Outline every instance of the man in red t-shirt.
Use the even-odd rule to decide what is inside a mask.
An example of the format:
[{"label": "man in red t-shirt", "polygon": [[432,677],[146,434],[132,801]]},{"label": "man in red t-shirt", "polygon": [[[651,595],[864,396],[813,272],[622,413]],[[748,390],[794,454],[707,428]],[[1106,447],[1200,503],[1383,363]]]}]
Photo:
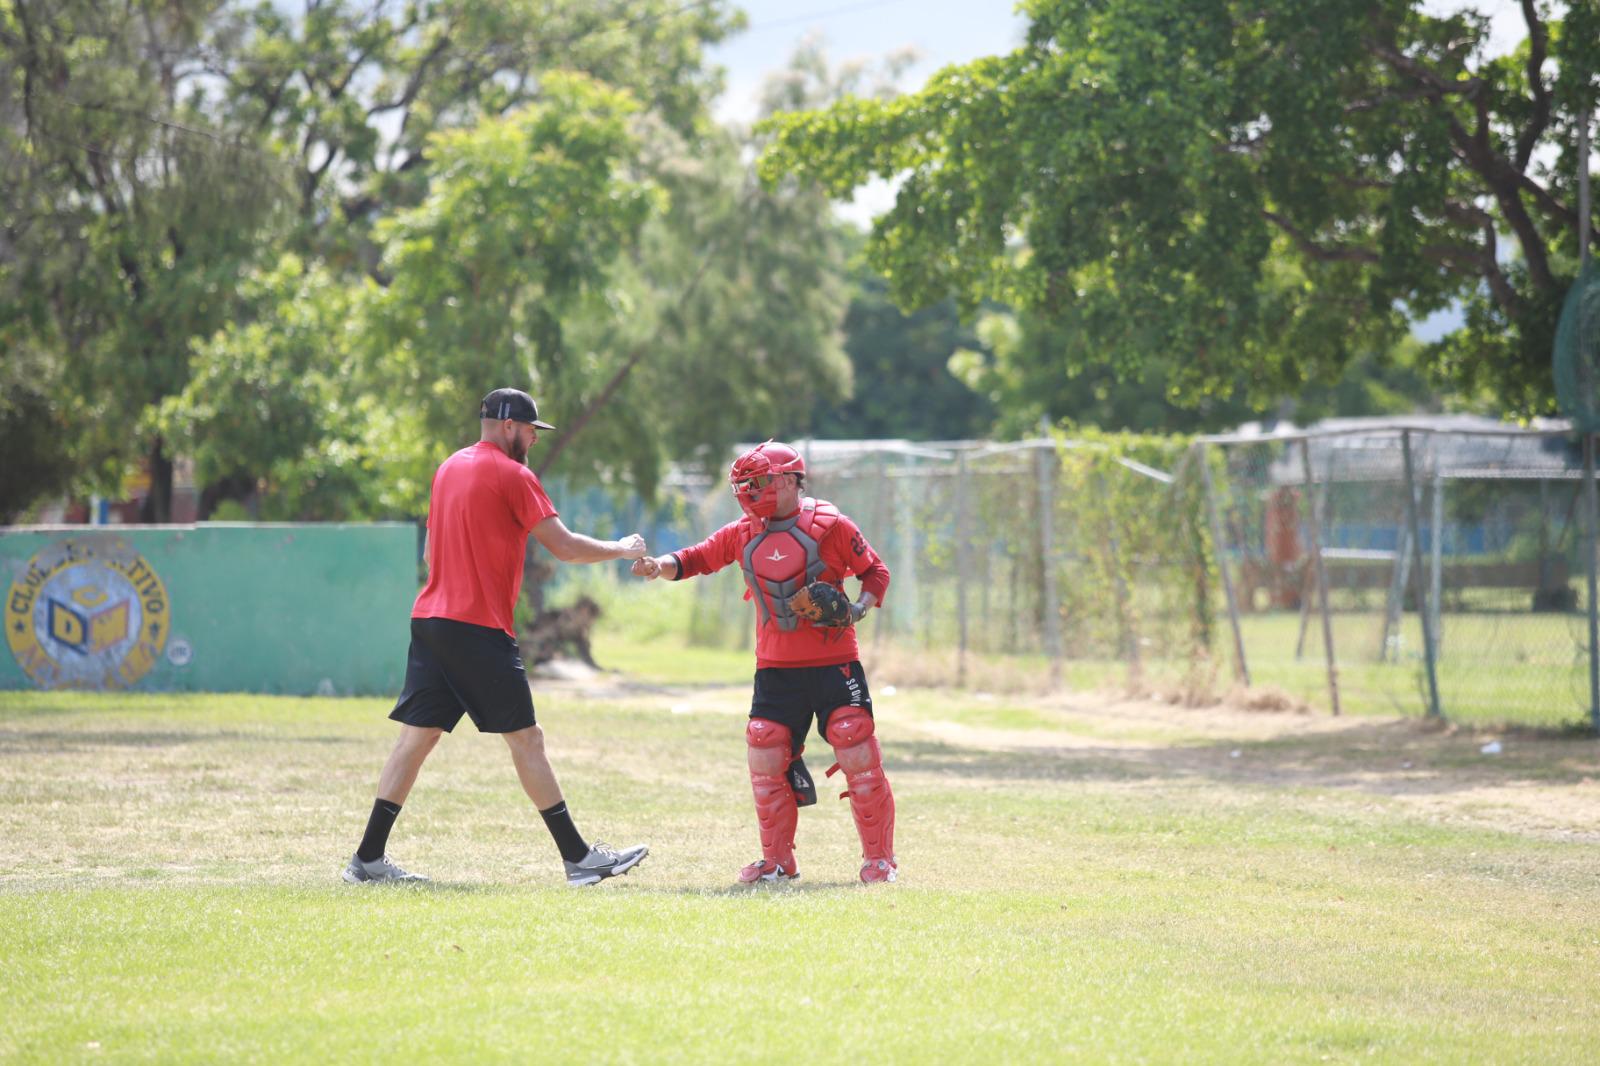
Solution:
[{"label": "man in red t-shirt", "polygon": [[815,792],[800,756],[812,718],[835,752],[838,768],[845,771],[851,809],[863,848],[863,882],[895,881],[898,864],[893,850],[894,800],[883,766],[854,627],[817,627],[795,614],[786,601],[800,589],[819,579],[842,588],[845,577],[858,576],[863,591],[851,610],[852,624],[884,598],[890,574],[853,521],[828,502],[802,496],[805,467],[800,455],[785,444],[770,441],[738,457],[729,478],[744,515],[691,548],[634,562],[632,573],[650,580],[663,575],[675,580],[714,572],[736,562],[741,566],[756,613],[757,670],[747,731],[747,758],[762,843],[762,858],[741,870],[740,883],[787,880],[799,876],[793,853],[798,805],[814,802]]},{"label": "man in red t-shirt", "polygon": [[423,763],[440,738],[467,714],[480,731],[504,734],[523,789],[538,808],[562,855],[569,885],[587,885],[628,871],[649,853],[643,844],[619,850],[600,842],[588,844],[575,827],[546,754],[514,632],[513,615],[522,580],[525,548],[529,532],[562,563],[587,563],[643,557],[647,546],[637,532],[619,541],[600,541],[568,530],[525,459],[540,430],[555,428],[539,420],[536,402],[525,392],[504,387],[488,394],[480,404],[481,441],[452,455],[438,468],[432,483],[427,533],[428,581],[415,601],[404,689],[389,717],[401,723],[401,734],[381,773],[376,799],[363,839],[341,876],[347,883],[427,880],[394,864],[385,854],[388,835]]}]

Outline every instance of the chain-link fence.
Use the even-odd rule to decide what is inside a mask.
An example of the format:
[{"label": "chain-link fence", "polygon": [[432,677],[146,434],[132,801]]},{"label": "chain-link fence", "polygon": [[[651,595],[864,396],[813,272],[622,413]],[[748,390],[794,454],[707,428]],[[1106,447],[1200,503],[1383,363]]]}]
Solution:
[{"label": "chain-link fence", "polygon": [[1213,438],[1221,552],[1230,576],[1245,671],[1253,685],[1277,685],[1320,707],[1442,713],[1452,719],[1558,726],[1586,722],[1590,706],[1586,577],[1589,553],[1581,445],[1565,432],[1437,427],[1405,429],[1359,423],[1264,440]]},{"label": "chain-link fence", "polygon": [[[1042,439],[1010,443],[805,442],[808,494],[833,502],[857,523],[891,570],[892,584],[883,609],[871,613],[860,629],[863,647],[884,673],[908,681],[953,683],[988,689],[1044,688],[1057,683],[1210,686],[1214,668],[1205,650],[1209,622],[1206,565],[1195,522],[1179,521],[1178,511],[1197,514],[1197,495],[1160,467],[1183,455],[1182,445],[1152,439],[1126,455],[1102,443]],[[734,568],[699,583],[692,632],[699,642],[748,644],[752,635],[742,577]],[[697,518],[708,532],[738,515],[725,484],[704,484]]]},{"label": "chain-link fence", "polygon": [[[1242,680],[1267,703],[1278,693],[1326,710],[1441,713],[1452,719],[1551,726],[1582,725],[1589,717],[1587,574],[1589,547],[1579,444],[1564,432],[1481,428],[1482,420],[1455,420],[1459,428],[1399,428],[1365,423],[1273,438],[1212,438],[1199,442],[1122,436],[1013,442],[804,442],[809,494],[832,501],[855,520],[890,568],[893,580],[886,604],[862,623],[861,640],[878,673],[905,682],[952,683],[987,690],[1117,685],[1173,699],[1209,700]],[[749,647],[753,627],[738,569],[695,582],[691,638],[702,643]],[[675,547],[707,534],[739,514],[723,480],[681,476],[676,485],[691,503]]]}]

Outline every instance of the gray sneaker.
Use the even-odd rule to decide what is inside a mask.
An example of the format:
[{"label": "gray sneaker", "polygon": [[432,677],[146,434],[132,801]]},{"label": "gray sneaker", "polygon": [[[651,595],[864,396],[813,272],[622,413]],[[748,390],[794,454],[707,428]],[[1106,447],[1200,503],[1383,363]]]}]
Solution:
[{"label": "gray sneaker", "polygon": [[648,846],[641,844],[619,850],[597,840],[592,845],[587,855],[578,862],[564,861],[568,884],[575,887],[591,885],[609,877],[625,874],[648,854]]},{"label": "gray sneaker", "polygon": [[342,879],[349,883],[386,882],[426,882],[431,879],[423,875],[408,872],[391,861],[386,855],[371,861],[364,861],[353,855],[342,874]]}]

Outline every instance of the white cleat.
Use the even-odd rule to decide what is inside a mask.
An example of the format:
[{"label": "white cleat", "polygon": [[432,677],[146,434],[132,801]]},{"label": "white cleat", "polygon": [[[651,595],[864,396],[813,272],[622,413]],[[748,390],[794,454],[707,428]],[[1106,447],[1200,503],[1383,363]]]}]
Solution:
[{"label": "white cleat", "polygon": [[348,883],[395,882],[427,882],[431,879],[423,875],[409,872],[393,863],[386,855],[369,862],[353,856],[342,873],[342,879]]},{"label": "white cleat", "polygon": [[641,844],[618,850],[602,842],[593,843],[587,855],[579,862],[563,861],[569,886],[580,887],[595,884],[604,879],[627,873],[648,855],[648,846]]}]

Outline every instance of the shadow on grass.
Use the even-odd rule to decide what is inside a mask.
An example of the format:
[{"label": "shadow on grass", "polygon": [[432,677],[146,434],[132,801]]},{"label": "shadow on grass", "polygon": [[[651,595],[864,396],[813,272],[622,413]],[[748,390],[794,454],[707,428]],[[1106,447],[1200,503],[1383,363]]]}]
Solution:
[{"label": "shadow on grass", "polygon": [[858,880],[809,880],[802,876],[799,880],[778,884],[769,883],[751,884],[732,883],[718,886],[702,887],[683,886],[675,888],[644,889],[649,892],[703,898],[730,898],[763,896],[767,897],[810,894],[852,889],[868,889]]},{"label": "shadow on grass", "polygon": [[422,893],[447,896],[522,896],[531,893],[579,891],[566,885],[540,882],[497,881],[471,882],[431,879],[425,882],[370,882],[353,884],[341,881],[329,887],[333,892],[366,893]]},{"label": "shadow on grass", "polygon": [[371,742],[364,738],[344,736],[295,736],[276,733],[255,733],[242,731],[195,732],[191,731],[93,730],[0,730],[0,755],[35,753],[59,754],[120,747],[155,748],[212,743],[251,743],[269,745],[367,745]]},{"label": "shadow on grass", "polygon": [[749,688],[751,683],[749,676],[707,678],[702,680],[663,680],[641,676],[621,669],[603,668],[584,676],[567,676],[560,673],[550,673],[536,667],[529,675],[529,682],[535,692],[573,692],[600,698],[614,698],[656,694],[676,694],[694,691]]},{"label": "shadow on grass", "polygon": [[[857,879],[808,880],[803,877],[793,883],[747,885],[735,883],[701,886],[658,887],[645,881],[619,881],[618,888],[625,882],[632,893],[703,898],[777,897],[856,889],[867,891],[877,887],[864,885]],[[564,885],[522,884],[507,882],[479,883],[432,880],[427,882],[407,882],[355,884],[341,883],[329,886],[331,891],[356,894],[401,892],[436,894],[450,896],[513,896],[533,892],[582,893],[588,891],[613,891],[599,884],[572,888]]]},{"label": "shadow on grass", "polygon": [[1203,781],[1246,786],[1348,790],[1386,795],[1444,795],[1492,786],[1541,785],[1577,785],[1596,778],[1596,742],[1545,735],[1506,738],[1498,755],[1482,754],[1483,736],[1467,731],[1443,730],[1415,721],[1377,722],[1331,733],[1250,741],[1243,739],[1173,746],[1098,745],[966,747],[945,742],[918,740],[886,744],[885,761],[890,774],[917,774],[1000,781]]},{"label": "shadow on grass", "polygon": [[509,883],[487,883],[459,882],[435,879],[424,882],[372,882],[352,884],[342,882],[333,889],[354,893],[377,892],[381,893],[398,892],[462,896],[512,895],[522,890],[519,886]]}]

